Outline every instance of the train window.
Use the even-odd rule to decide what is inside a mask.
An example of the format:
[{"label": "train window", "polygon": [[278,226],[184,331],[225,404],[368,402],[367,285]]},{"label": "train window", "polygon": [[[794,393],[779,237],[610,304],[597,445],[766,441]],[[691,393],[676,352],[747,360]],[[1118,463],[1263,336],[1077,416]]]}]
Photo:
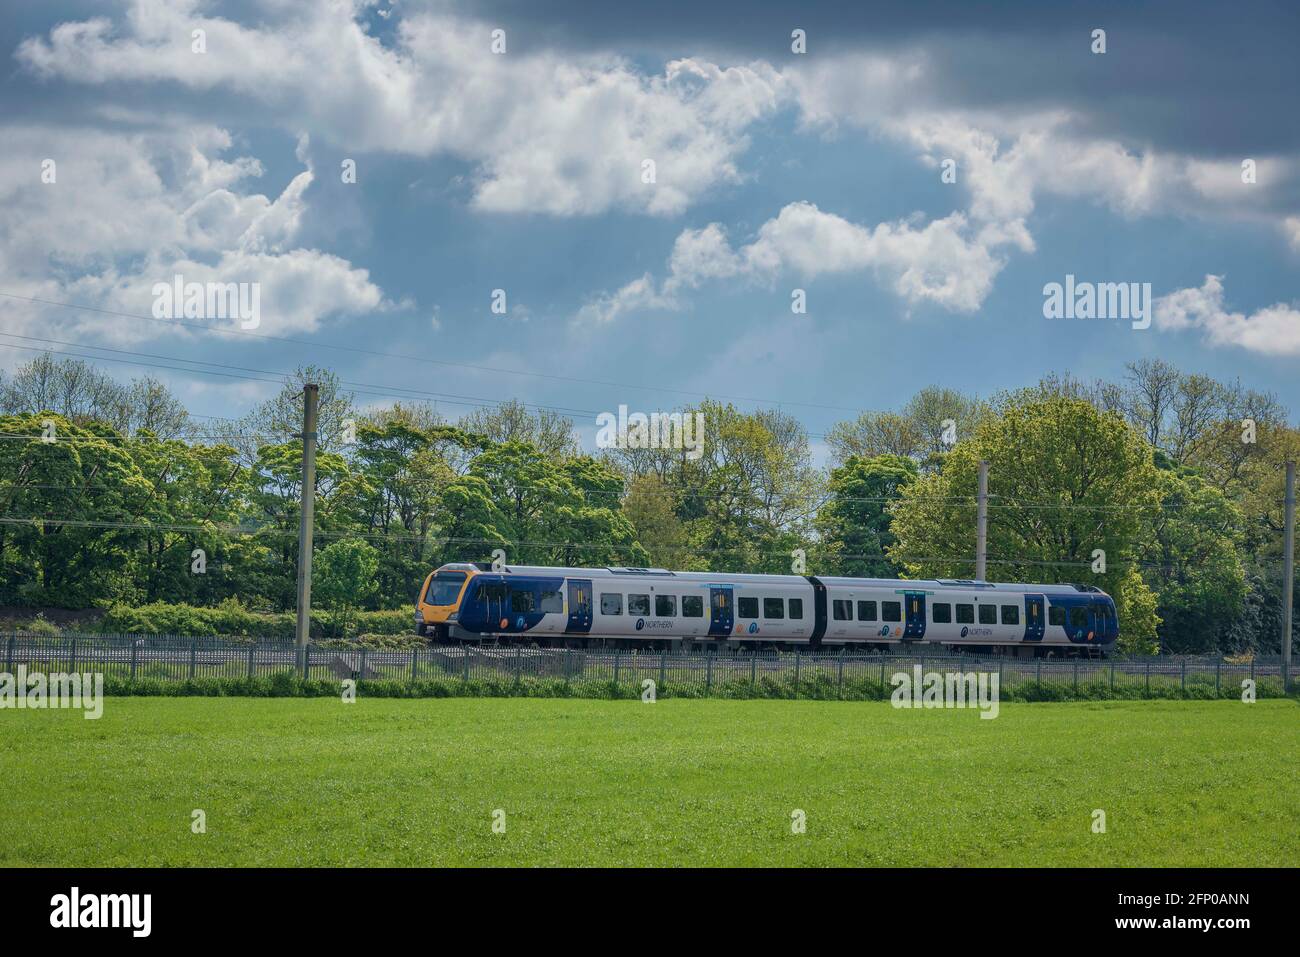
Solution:
[{"label": "train window", "polygon": [[834,620],[843,621],[853,620],[852,611],[852,603],[848,600],[838,600],[833,600],[833,616]]},{"label": "train window", "polygon": [[877,620],[877,602],[874,600],[860,600],[857,604],[857,612],[859,621],[873,622]]},{"label": "train window", "polygon": [[648,594],[629,594],[627,597],[627,606],[629,615],[645,616],[650,614],[650,603]]},{"label": "train window", "polygon": [[682,597],[682,617],[703,618],[703,601],[702,596],[696,595],[688,595]]},{"label": "train window", "polygon": [[1015,605],[1001,605],[1001,620],[1003,625],[1019,625],[1019,607]]},{"label": "train window", "polygon": [[951,604],[947,603],[937,603],[932,606],[932,620],[936,623],[951,623],[952,619],[952,611]]},{"label": "train window", "polygon": [[740,597],[737,601],[737,606],[738,616],[743,619],[758,619],[758,599],[755,597]]},{"label": "train window", "polygon": [[503,603],[506,599],[508,595],[508,589],[506,585],[502,583],[486,583],[480,587],[480,597],[486,602],[494,602]]},{"label": "train window", "polygon": [[601,597],[601,614],[613,616],[622,614],[623,598],[621,594],[615,593],[603,593]]},{"label": "train window", "polygon": [[989,604],[982,604],[978,606],[978,615],[980,624],[997,624],[997,609],[995,605]]},{"label": "train window", "polygon": [[956,603],[956,619],[957,623],[969,624],[974,623],[974,604]]},{"label": "train window", "polygon": [[763,600],[763,617],[766,619],[784,619],[784,600],[780,598],[765,597]]},{"label": "train window", "polygon": [[1070,621],[1073,628],[1078,629],[1083,629],[1087,627],[1088,621],[1088,613],[1086,607],[1075,607],[1070,609]]},{"label": "train window", "polygon": [[517,590],[511,590],[511,607],[513,612],[520,613],[532,612],[535,604],[534,595],[531,591]]},{"label": "train window", "polygon": [[896,622],[902,620],[901,609],[901,603],[897,601],[881,601],[881,612],[882,620],[889,622]]},{"label": "train window", "polygon": [[676,617],[676,596],[663,594],[659,594],[655,596],[655,613],[656,617]]},{"label": "train window", "polygon": [[563,612],[563,600],[559,591],[552,589],[543,589],[541,593],[540,610],[543,614],[550,613],[559,613]]},{"label": "train window", "polygon": [[1053,606],[1049,608],[1049,624],[1057,626],[1065,626],[1065,611],[1064,607],[1058,606]]},{"label": "train window", "polygon": [[435,574],[430,580],[425,599],[425,603],[437,606],[443,606],[455,604],[466,577],[465,572],[448,572]]},{"label": "train window", "polygon": [[789,618],[793,620],[800,620],[803,618],[802,599],[795,598],[791,598],[788,602]]}]

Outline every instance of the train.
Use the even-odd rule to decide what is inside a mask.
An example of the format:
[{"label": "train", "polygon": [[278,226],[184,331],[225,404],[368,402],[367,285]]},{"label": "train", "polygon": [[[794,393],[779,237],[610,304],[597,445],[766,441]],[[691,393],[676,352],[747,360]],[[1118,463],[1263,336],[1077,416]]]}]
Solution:
[{"label": "train", "polygon": [[811,649],[892,650],[929,646],[983,653],[1103,657],[1120,633],[1115,603],[1107,593],[1088,584],[1023,584],[951,579],[915,580],[760,574],[727,574],[630,567],[585,568],[501,565],[466,562],[444,564],[427,575],[419,595],[415,616],[417,633],[436,643],[453,641],[511,643],[581,647],[596,645],[689,650]]}]

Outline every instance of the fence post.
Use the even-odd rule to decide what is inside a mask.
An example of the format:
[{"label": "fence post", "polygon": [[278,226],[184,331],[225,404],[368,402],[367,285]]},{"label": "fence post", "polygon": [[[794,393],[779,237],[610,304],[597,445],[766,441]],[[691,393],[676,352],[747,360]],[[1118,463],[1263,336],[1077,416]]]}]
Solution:
[{"label": "fence post", "polygon": [[305,681],[310,678],[310,659],[311,647],[309,644],[302,647],[303,667],[302,677]]},{"label": "fence post", "polygon": [[661,657],[659,673],[659,684],[657,692],[663,688],[666,682],[666,650],[661,650]]},{"label": "fence post", "polygon": [[74,637],[71,642],[70,651],[70,656],[69,673],[75,672],[76,668],[76,653],[77,641]]},{"label": "fence post", "polygon": [[368,648],[363,646],[361,651],[360,666],[357,675],[357,680],[364,680],[366,673],[368,653]]},{"label": "fence post", "polygon": [[195,677],[196,671],[197,639],[192,639],[189,672],[189,677],[192,681]]},{"label": "fence post", "polygon": [[469,646],[464,646],[463,671],[462,675],[464,683],[467,683],[470,678],[470,657],[471,651]]},{"label": "fence post", "polygon": [[255,640],[250,644],[248,656],[248,678],[253,679],[255,675],[255,651],[257,642]]},{"label": "fence post", "polygon": [[517,687],[521,682],[521,660],[522,646],[518,646],[516,649],[515,664],[515,682]]},{"label": "fence post", "polygon": [[1112,692],[1115,687],[1115,663],[1112,659],[1110,669],[1110,688]]},{"label": "fence post", "polygon": [[138,644],[136,641],[132,641],[131,645],[130,678],[133,683],[136,678],[137,670]]},{"label": "fence post", "polygon": [[1183,658],[1181,665],[1181,687],[1184,692],[1186,688],[1186,658]]},{"label": "fence post", "polygon": [[563,669],[566,686],[570,684],[571,678],[571,656],[569,650],[567,648],[562,651],[563,657]]},{"label": "fence post", "polygon": [[620,665],[620,651],[616,649],[614,659],[614,672],[613,681],[616,689],[619,683]]},{"label": "fence post", "polygon": [[713,650],[710,649],[706,658],[706,697],[711,691],[713,655]]},{"label": "fence post", "polygon": [[1042,658],[1036,658],[1036,677],[1035,682],[1037,686],[1041,687],[1041,670]]},{"label": "fence post", "polygon": [[11,633],[7,645],[7,660],[6,671],[11,674],[13,673],[13,665],[15,653],[16,638],[16,634]]},{"label": "fence post", "polygon": [[751,694],[756,684],[756,671],[757,649],[756,647],[751,654]]},{"label": "fence post", "polygon": [[1216,659],[1216,673],[1215,686],[1216,698],[1218,698],[1220,694],[1220,688],[1221,668],[1222,658]]},{"label": "fence post", "polygon": [[1151,662],[1149,655],[1146,662],[1145,683],[1146,693],[1149,694],[1150,688]]},{"label": "fence post", "polygon": [[796,648],[795,657],[794,695],[797,697],[799,693],[800,675],[800,664],[801,662],[800,651]]},{"label": "fence post", "polygon": [[837,687],[837,698],[842,699],[843,696],[842,691],[843,679],[844,657],[846,646],[841,646],[841,649],[838,664]]},{"label": "fence post", "polygon": [[998,665],[999,689],[999,694],[1003,683],[1003,660],[999,657]]},{"label": "fence post", "polygon": [[1076,693],[1078,689],[1078,679],[1079,663],[1077,657],[1074,662],[1073,673],[1073,688]]},{"label": "fence post", "polygon": [[883,693],[885,686],[885,678],[886,662],[885,657],[882,653],[880,668],[880,685]]},{"label": "fence post", "polygon": [[1250,678],[1253,683],[1255,679],[1255,658],[1253,652],[1250,663]]}]

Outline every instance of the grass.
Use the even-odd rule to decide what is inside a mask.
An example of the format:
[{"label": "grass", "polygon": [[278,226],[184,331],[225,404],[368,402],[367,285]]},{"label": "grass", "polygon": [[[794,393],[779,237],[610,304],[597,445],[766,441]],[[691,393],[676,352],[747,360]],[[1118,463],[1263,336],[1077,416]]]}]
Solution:
[{"label": "grass", "polygon": [[[1171,701],[1003,704],[997,720],[981,720],[976,711],[898,710],[878,702],[665,700],[649,706],[638,701],[503,699],[364,699],[350,706],[331,699],[120,698],[106,700],[103,718],[90,722],[74,711],[0,711],[0,768],[6,788],[0,823],[0,865],[862,865],[1295,866],[1300,860],[1300,781],[1287,759],[1300,744],[1296,702]],[[191,834],[192,810],[205,810],[207,833]],[[1093,809],[1106,811],[1106,834],[1091,833]],[[807,833],[792,834],[791,813],[806,812]],[[492,812],[505,811],[506,833],[492,833]]]}]

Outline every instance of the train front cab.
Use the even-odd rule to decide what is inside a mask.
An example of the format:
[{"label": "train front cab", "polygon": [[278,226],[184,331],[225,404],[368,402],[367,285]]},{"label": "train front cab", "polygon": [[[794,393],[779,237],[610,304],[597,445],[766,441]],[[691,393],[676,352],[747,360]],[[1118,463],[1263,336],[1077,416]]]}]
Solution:
[{"label": "train front cab", "polygon": [[429,574],[424,582],[416,605],[415,622],[417,634],[437,642],[446,641],[456,625],[462,601],[473,578],[482,571],[478,566],[468,563],[450,563],[442,566]]},{"label": "train front cab", "polygon": [[1094,589],[1079,596],[1049,596],[1048,625],[1061,627],[1070,643],[1072,653],[1088,656],[1099,655],[1112,646],[1118,637],[1118,625],[1116,609],[1113,601],[1109,596]]}]

